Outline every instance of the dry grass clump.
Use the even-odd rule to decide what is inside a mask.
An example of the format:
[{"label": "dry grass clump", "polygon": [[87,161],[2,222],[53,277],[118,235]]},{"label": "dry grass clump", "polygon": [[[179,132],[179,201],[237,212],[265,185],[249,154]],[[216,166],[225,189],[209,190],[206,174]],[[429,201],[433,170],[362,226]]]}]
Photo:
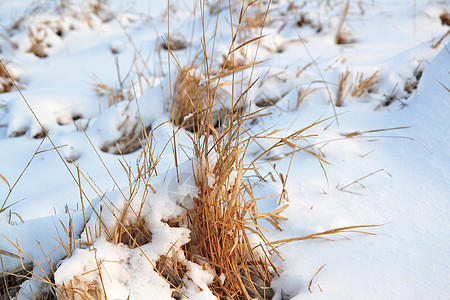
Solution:
[{"label": "dry grass clump", "polygon": [[[112,13],[108,11],[106,6],[102,0],[89,1],[76,5],[70,1],[55,1],[52,3],[49,1],[35,1],[25,16],[17,20],[8,30],[10,32],[20,28],[23,24],[27,24],[28,37],[31,45],[27,52],[31,53],[40,58],[44,58],[48,56],[49,48],[53,47],[57,38],[63,38],[68,30],[73,30],[81,24],[87,24],[90,28],[94,28],[97,24],[110,21],[113,17]],[[15,44],[11,42],[10,43],[13,48],[17,48]],[[45,12],[45,16],[39,15]]]},{"label": "dry grass clump", "polygon": [[421,64],[418,64],[413,73],[413,76],[407,78],[405,81],[403,89],[409,94],[412,94],[414,90],[416,90],[418,86],[420,80],[422,76],[423,71],[421,69]]},{"label": "dry grass clump", "polygon": [[193,128],[193,117],[188,122],[184,119],[205,105],[203,103],[207,97],[207,91],[204,85],[200,86],[201,78],[200,71],[192,66],[181,68],[174,84],[172,99],[172,121],[175,126],[185,126],[188,128]]},{"label": "dry grass clump", "polygon": [[[128,246],[130,248],[135,248],[139,246],[144,245],[151,242],[152,238],[152,233],[147,227],[145,222],[139,214],[136,221],[131,223],[125,221],[123,217],[119,221],[119,223],[116,227],[114,235],[114,243],[117,244],[121,243]],[[127,211],[125,210],[123,213]]]},{"label": "dry grass clump", "polygon": [[347,17],[349,11],[350,5],[350,1],[348,0],[344,9],[342,13],[341,19],[335,36],[335,43],[338,44],[346,44],[353,43],[354,39],[352,35],[349,30],[345,27],[345,21]]},{"label": "dry grass clump", "polygon": [[338,82],[338,91],[337,96],[335,102],[336,107],[341,107],[343,104],[345,99],[351,91],[351,96],[359,98],[363,96],[366,92],[370,92],[372,87],[377,83],[376,77],[380,71],[375,71],[372,75],[368,77],[364,77],[364,73],[356,72],[355,83],[348,86],[349,82],[349,78],[350,72],[349,70],[345,70],[339,75]]},{"label": "dry grass clump", "polygon": [[52,46],[50,43],[44,43],[44,42],[46,35],[45,30],[41,27],[39,27],[35,29],[31,27],[29,29],[28,36],[31,43],[31,47],[28,49],[28,53],[29,52],[40,58],[44,58],[48,56],[47,49],[48,48]]},{"label": "dry grass clump", "polygon": [[364,74],[362,73],[357,73],[356,76],[355,84],[351,95],[354,97],[360,97],[373,86],[377,83],[377,82],[376,78],[379,72],[380,71],[375,71],[372,75],[366,78],[364,78]]},{"label": "dry grass clump", "polygon": [[132,89],[129,87],[126,89],[122,86],[118,88],[112,87],[100,82],[93,85],[94,89],[94,91],[97,95],[97,97],[102,98],[106,97],[106,98],[108,102],[108,106],[112,106],[115,104],[125,100],[130,101],[134,99],[134,95]]},{"label": "dry grass clump", "polygon": [[279,269],[272,261],[273,255],[279,255],[265,236],[267,229],[261,224],[270,224],[276,229],[280,229],[278,220],[286,220],[281,214],[287,207],[287,193],[284,188],[287,177],[283,177],[283,191],[279,194],[281,207],[272,212],[262,213],[258,211],[257,202],[268,197],[257,199],[253,194],[253,183],[245,178],[245,174],[253,169],[255,163],[274,148],[286,146],[291,149],[303,149],[295,144],[299,140],[304,140],[302,133],[307,129],[319,123],[317,122],[284,138],[275,138],[278,142],[255,158],[249,165],[244,165],[248,144],[257,139],[273,139],[270,134],[246,136],[246,125],[258,116],[230,113],[227,117],[232,121],[226,126],[220,126],[215,130],[208,131],[204,129],[211,126],[211,111],[207,109],[192,140],[194,145],[194,155],[199,159],[195,175],[195,181],[199,191],[194,200],[194,209],[188,209],[186,223],[191,232],[191,241],[185,247],[186,257],[196,263],[209,265],[215,272],[214,282],[208,287],[220,299],[271,299],[274,293],[270,286],[272,279],[279,274]]},{"label": "dry grass clump", "polygon": [[[225,122],[226,116],[230,110],[224,105],[227,97],[231,97],[220,85],[211,83],[207,84],[202,81],[202,72],[197,68],[190,66],[181,69],[174,84],[171,105],[172,119],[173,125],[184,127],[186,130],[194,132],[200,128],[198,123],[202,121],[204,115],[208,110],[211,114],[211,124],[212,128],[217,128],[220,124]],[[214,102],[209,102],[207,99],[212,96],[216,98]]]},{"label": "dry grass clump", "polygon": [[301,27],[308,26],[314,29],[315,29],[316,32],[319,33],[323,30],[321,22],[319,17],[317,20],[313,21],[307,12],[300,12],[296,22],[296,26]]},{"label": "dry grass clump", "polygon": [[307,13],[302,12],[301,14],[300,12],[300,16],[297,21],[296,24],[298,27],[302,27],[306,25],[308,25],[312,26],[312,21],[308,15]]},{"label": "dry grass clump", "polygon": [[299,88],[297,91],[297,99],[296,108],[297,110],[300,106],[302,102],[303,103],[306,98],[317,90],[316,88],[307,87],[305,88]]},{"label": "dry grass clump", "polygon": [[[221,299],[269,299],[274,295],[270,287],[270,283],[274,275],[278,274],[278,268],[270,261],[273,254],[267,247],[268,242],[263,233],[264,229],[257,224],[259,219],[268,219],[269,215],[258,213],[256,200],[252,193],[252,184],[244,181],[243,176],[246,170],[243,161],[245,154],[241,132],[243,124],[246,120],[239,115],[232,115],[229,117],[236,120],[231,127],[220,128],[221,132],[194,141],[194,150],[199,160],[199,166],[196,176],[196,183],[199,189],[199,194],[194,200],[194,209],[188,211],[187,222],[192,232],[191,241],[186,247],[186,256],[198,263],[207,263],[214,269],[216,276],[213,283],[209,286],[215,296]],[[207,139],[211,139],[212,147]],[[278,217],[275,213],[271,217]]]},{"label": "dry grass clump", "polygon": [[[68,284],[64,284],[56,289],[57,298],[67,300],[100,300],[107,299],[104,292],[102,288],[102,283],[97,280],[91,281],[87,281],[82,277],[75,276]],[[94,272],[98,273],[98,277],[102,276],[100,271],[95,269],[91,270],[86,270],[86,274]]]},{"label": "dry grass clump", "polygon": [[[20,80],[16,77],[10,77],[10,73],[8,73],[4,68],[2,64],[0,67],[0,93],[5,93],[11,91],[14,87],[14,80],[17,84],[19,81]],[[5,63],[4,63],[5,65],[7,64]]]},{"label": "dry grass clump", "polygon": [[350,71],[346,70],[339,75],[338,84],[338,93],[336,99],[336,104],[335,102],[336,107],[341,107],[343,104],[344,100],[348,94],[349,90],[348,92],[346,89],[349,73],[349,72]]},{"label": "dry grass clump", "polygon": [[[108,200],[107,197],[101,197],[103,204],[98,211],[94,210],[93,215],[99,216],[99,223],[93,228],[87,226],[86,216],[83,215],[85,224],[85,241],[81,243],[79,239],[71,238],[68,246],[62,242],[59,243],[67,250],[67,257],[71,257],[73,252],[77,248],[96,252],[94,240],[104,234],[107,241],[116,245],[121,244],[128,246],[131,249],[138,248],[152,241],[152,233],[149,227],[144,220],[142,211],[149,194],[156,192],[149,183],[149,179],[156,173],[156,168],[157,160],[151,153],[153,145],[153,138],[145,133],[144,141],[145,146],[137,162],[137,172],[136,176],[133,175],[129,166],[123,165],[128,178],[129,186],[128,194],[118,188],[125,201],[124,206],[117,211],[117,207]],[[85,271],[60,285],[53,285],[59,299],[96,299],[94,300],[107,299],[103,278],[108,275],[105,273],[102,259],[98,259],[95,253],[95,265],[84,266]],[[109,210],[115,218],[115,225],[113,229],[108,228],[103,224],[102,215],[105,210]],[[84,193],[80,184],[80,192],[82,208],[84,213]],[[85,175],[78,169],[78,173],[79,181],[82,175],[86,180]],[[64,232],[69,237],[72,235],[69,229]]]},{"label": "dry grass clump", "polygon": [[250,13],[252,14],[247,14],[247,16],[245,19],[244,23],[244,27],[251,28],[259,28],[265,26],[266,19],[267,15],[266,15],[265,11],[262,10],[262,6],[260,1],[249,1],[248,8],[254,4],[256,4],[256,5],[255,9]]},{"label": "dry grass clump", "polygon": [[172,295],[175,299],[179,299],[182,295],[180,289],[184,286],[183,279],[187,271],[186,265],[177,260],[173,257],[169,257],[164,255],[156,262],[156,269],[159,275],[165,279],[169,283],[173,290]]},{"label": "dry grass clump", "polygon": [[[221,100],[220,93],[221,79],[246,69],[254,67],[257,63],[235,67],[235,63],[227,65],[237,50],[252,42],[261,39],[259,37],[243,42],[240,46],[231,47],[224,60],[222,71],[213,76],[206,60],[202,73],[192,68],[182,69],[175,83],[172,98],[172,117],[174,124],[192,128],[193,153],[199,163],[195,168],[195,182],[199,191],[193,201],[195,206],[187,211],[186,219],[182,221],[191,231],[191,241],[184,246],[186,259],[214,270],[215,276],[209,287],[213,294],[220,299],[270,299],[273,295],[273,290],[269,287],[273,277],[278,274],[278,269],[271,261],[274,252],[269,249],[267,239],[264,235],[265,229],[258,224],[259,219],[270,219],[275,225],[280,213],[264,214],[257,211],[257,201],[252,193],[252,183],[243,179],[244,174],[249,168],[243,165],[247,146],[252,138],[244,138],[246,124],[257,116],[245,115],[242,110],[231,110],[223,113],[223,117],[218,118],[216,108]],[[233,34],[233,40],[237,39],[240,24],[250,27],[262,26],[266,17],[258,8],[256,12],[256,19],[245,19],[245,13],[252,2],[242,6],[237,29]],[[246,107],[245,101],[246,89],[240,97],[227,96],[232,108]],[[173,264],[169,269],[174,270]]]}]

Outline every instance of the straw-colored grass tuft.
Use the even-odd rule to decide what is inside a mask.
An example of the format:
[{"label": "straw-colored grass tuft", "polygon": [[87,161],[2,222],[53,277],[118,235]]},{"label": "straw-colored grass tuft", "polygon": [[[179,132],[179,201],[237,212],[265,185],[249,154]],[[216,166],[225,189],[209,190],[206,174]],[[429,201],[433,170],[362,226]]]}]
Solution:
[{"label": "straw-colored grass tuft", "polygon": [[4,93],[9,92],[14,88],[14,80],[16,83],[19,82],[18,78],[14,76],[15,77],[11,78],[9,73],[2,67],[4,66],[0,66],[0,93]]},{"label": "straw-colored grass tuft", "polygon": [[264,235],[256,220],[264,217],[256,211],[256,201],[251,194],[251,186],[242,179],[244,171],[243,162],[240,158],[244,150],[234,140],[223,143],[216,151],[217,157],[205,156],[200,152],[201,161],[196,180],[200,192],[194,200],[195,207],[188,212],[188,227],[192,230],[191,241],[186,248],[186,256],[196,262],[206,262],[215,270],[216,276],[210,287],[214,295],[221,299],[248,299],[252,298],[269,299],[274,295],[269,283],[278,270],[271,262],[272,253],[266,246],[267,240]]},{"label": "straw-colored grass tuft", "polygon": [[206,104],[202,103],[207,96],[207,91],[204,86],[200,86],[201,79],[201,75],[198,70],[193,67],[186,67],[181,70],[174,84],[174,90],[172,98],[172,121],[175,126],[184,126],[191,129],[194,125],[194,118],[186,119],[189,116],[195,112],[200,114],[201,109]]},{"label": "straw-colored grass tuft", "polygon": [[297,91],[297,99],[296,108],[298,109],[303,102],[304,102],[306,98],[317,90],[316,88],[307,87],[305,88],[299,88]]},{"label": "straw-colored grass tuft", "polygon": [[[220,124],[225,122],[225,118],[229,111],[221,101],[226,99],[229,94],[219,86],[202,83],[202,73],[199,69],[192,67],[186,67],[181,69],[174,85],[171,104],[172,114],[172,121],[174,125],[184,127],[187,131],[196,132],[199,128],[199,124],[209,110],[211,114],[211,128],[217,128]],[[212,97],[211,93],[215,93],[214,97],[218,100],[214,102],[208,102],[208,97]]]},{"label": "straw-colored grass tuft", "polygon": [[338,93],[336,99],[336,104],[335,102],[336,107],[340,107],[344,104],[343,103],[349,92],[347,89],[347,84],[348,80],[349,72],[350,71],[346,70],[339,75],[338,84]]},{"label": "straw-colored grass tuft", "polygon": [[342,13],[341,18],[335,37],[335,43],[339,45],[353,43],[354,39],[351,33],[345,26],[345,21],[347,17],[349,11],[350,5],[350,1],[348,0],[344,9]]},{"label": "straw-colored grass tuft", "polygon": [[95,92],[99,98],[106,98],[108,103],[108,106],[113,106],[113,105],[122,101],[127,100],[129,101],[134,99],[134,95],[132,89],[130,88],[125,89],[121,87],[119,88],[115,88],[102,83],[97,83],[93,85],[93,88]]},{"label": "straw-colored grass tuft", "polygon": [[[56,289],[57,298],[67,300],[100,300],[107,299],[104,292],[102,288],[102,283],[97,280],[92,281],[88,281],[83,278],[83,276],[75,276],[68,284],[64,284]],[[102,276],[100,270],[89,270],[84,273],[84,275],[88,275],[93,272],[97,272],[99,278]]]},{"label": "straw-colored grass tuft", "polygon": [[183,279],[185,275],[187,270],[185,265],[173,258],[174,257],[161,256],[159,260],[156,263],[156,269],[159,275],[165,279],[169,283],[173,289],[172,297],[177,299],[181,297],[180,289],[184,286]]},{"label": "straw-colored grass tuft", "polygon": [[379,71],[375,71],[372,75],[366,78],[364,78],[364,74],[362,73],[357,73],[356,78],[356,79],[352,94],[353,97],[360,97],[367,91],[377,83],[376,77],[377,77]]}]

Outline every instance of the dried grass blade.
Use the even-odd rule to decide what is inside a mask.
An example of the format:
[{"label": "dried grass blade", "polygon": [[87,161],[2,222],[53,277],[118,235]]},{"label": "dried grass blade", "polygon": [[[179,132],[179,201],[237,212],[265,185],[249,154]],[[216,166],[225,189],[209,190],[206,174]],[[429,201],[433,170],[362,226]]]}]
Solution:
[{"label": "dried grass blade", "polygon": [[0,255],[4,255],[10,257],[18,259],[20,259],[20,257],[19,256],[12,253],[8,251],[0,249]]},{"label": "dried grass blade", "polygon": [[249,68],[253,68],[253,67],[263,63],[267,61],[269,59],[266,59],[264,60],[252,63],[242,66],[240,66],[231,70],[224,72],[221,73],[215,76],[208,80],[209,81],[213,81],[220,78],[226,77],[231,74],[239,72]]},{"label": "dried grass blade", "polygon": [[1,174],[0,175],[0,179],[1,179],[7,184],[9,189],[11,189],[10,185],[6,178]]},{"label": "dried grass blade", "polygon": [[267,34],[263,35],[262,35],[246,41],[241,44],[231,51],[230,54],[249,44],[253,42],[263,38],[267,36]]},{"label": "dried grass blade", "polygon": [[284,239],[272,242],[270,243],[273,245],[290,243],[290,242],[306,240],[315,239],[329,239],[325,236],[336,234],[348,232],[357,232],[370,235],[376,235],[373,233],[362,231],[355,231],[352,229],[369,228],[378,227],[383,225],[385,224],[380,224],[378,225],[357,225],[338,228],[325,231],[308,235],[306,236],[294,238]]},{"label": "dried grass blade", "polygon": [[325,263],[323,266],[321,266],[311,279],[308,286],[308,290],[311,294],[312,293],[311,288],[314,278],[318,275],[319,271],[320,273],[321,271],[326,265]]}]

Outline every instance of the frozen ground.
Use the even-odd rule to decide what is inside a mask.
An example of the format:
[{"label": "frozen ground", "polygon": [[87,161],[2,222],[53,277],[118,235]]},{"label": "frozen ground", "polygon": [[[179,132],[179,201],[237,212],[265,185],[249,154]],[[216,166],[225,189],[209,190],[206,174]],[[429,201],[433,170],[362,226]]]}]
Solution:
[{"label": "frozen ground", "polygon": [[[450,177],[450,135],[450,45],[448,36],[432,48],[450,30],[439,18],[450,10],[447,1],[352,1],[344,26],[353,42],[336,46],[334,40],[345,5],[345,1],[311,1],[306,4],[279,0],[272,3],[260,45],[255,42],[243,48],[242,60],[251,64],[257,51],[257,60],[269,59],[254,68],[254,77],[262,76],[249,93],[250,111],[276,101],[250,129],[254,134],[269,128],[282,130],[280,135],[298,130],[320,118],[329,119],[305,132],[319,156],[330,164],[325,166],[326,177],[316,158],[301,152],[294,154],[287,183],[289,206],[282,214],[289,219],[281,223],[282,231],[274,231],[267,235],[270,242],[352,225],[385,224],[368,230],[376,235],[351,233],[329,237],[334,241],[318,240],[293,242],[278,248],[284,260],[273,258],[284,270],[272,283],[276,299],[445,299],[450,297]],[[120,161],[125,161],[133,168],[142,150],[119,156],[114,142],[123,135],[133,135],[138,118],[155,130],[155,153],[163,153],[152,186],[158,190],[144,213],[153,231],[153,240],[142,249],[153,261],[189,240],[188,229],[167,227],[162,221],[183,215],[179,204],[196,193],[189,187],[192,173],[189,153],[183,156],[184,184],[174,188],[173,151],[162,152],[172,133],[168,100],[176,66],[172,58],[169,78],[168,53],[162,46],[167,34],[167,4],[156,1],[112,1],[95,13],[86,1],[61,9],[59,2],[22,0],[0,2],[0,54],[42,125],[48,130],[54,146],[45,138],[31,111],[14,88],[0,95],[0,173],[11,186],[21,177],[10,194],[8,185],[0,180],[0,204],[7,197],[6,206],[15,204],[0,213],[0,248],[4,271],[20,267],[20,261],[7,253],[18,254],[17,245],[46,271],[58,264],[55,280],[61,284],[94,268],[97,254],[106,261],[104,267],[109,276],[105,283],[108,299],[165,299],[171,296],[169,285],[154,272],[152,267],[139,251],[120,245],[114,245],[101,238],[95,241],[97,252],[77,248],[72,257],[59,263],[67,255],[56,238],[66,239],[61,224],[68,225],[71,217],[76,238],[86,239],[79,189],[75,181],[78,167],[97,186],[90,186],[82,179],[85,200],[100,205],[97,195],[104,195],[120,209],[124,199],[118,190],[130,184]],[[186,41],[188,48],[174,51],[179,64],[184,66],[193,61],[201,45],[201,22],[198,4],[194,15],[192,1],[171,1],[170,16],[170,36]],[[255,193],[261,197],[281,193],[282,185],[278,173],[288,173],[292,149],[287,147],[264,156],[270,163],[261,164],[259,172],[275,179],[257,183]],[[206,299],[212,296],[205,287],[211,279],[212,273],[192,263],[187,266],[190,279],[184,291],[188,297]],[[216,40],[215,57],[218,66],[231,41],[228,3],[222,3]],[[120,88],[120,79],[126,94],[135,90],[137,98],[108,106],[108,96],[100,96],[94,91],[105,87]],[[39,287],[39,281],[26,281],[20,290],[19,299],[31,299]],[[375,84],[352,96],[359,75],[366,79],[375,74]],[[213,36],[217,16],[208,1],[206,36]],[[335,107],[339,78],[349,72],[342,105]],[[261,201],[259,208],[263,212],[276,208],[279,198]],[[188,150],[191,143],[186,130],[178,132],[177,141]],[[89,207],[85,213],[93,229],[98,219]],[[261,29],[249,28],[246,39],[258,36]],[[250,159],[262,150],[256,144],[249,149]],[[258,14],[257,5],[246,13],[251,18]],[[113,217],[105,213],[104,218],[113,227]],[[299,90],[306,96],[301,103],[297,102]],[[28,51],[38,43],[35,54]],[[309,285],[314,274],[324,266]],[[53,146],[59,147],[60,158]]]}]

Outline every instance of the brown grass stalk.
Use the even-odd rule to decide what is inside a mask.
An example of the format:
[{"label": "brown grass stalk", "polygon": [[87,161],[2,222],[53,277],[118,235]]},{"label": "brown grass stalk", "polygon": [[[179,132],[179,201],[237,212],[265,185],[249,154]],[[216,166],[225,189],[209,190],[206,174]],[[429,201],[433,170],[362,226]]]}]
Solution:
[{"label": "brown grass stalk", "polygon": [[344,25],[349,11],[350,5],[350,0],[347,0],[345,7],[342,13],[341,19],[335,36],[335,43],[338,44],[347,44],[352,42],[352,39],[350,33],[345,30]]},{"label": "brown grass stalk", "polygon": [[351,226],[342,227],[324,231],[323,232],[315,233],[301,237],[291,238],[274,241],[271,242],[271,245],[278,247],[292,242],[299,241],[308,240],[321,239],[330,240],[329,235],[341,235],[345,233],[360,233],[368,235],[377,235],[374,233],[362,230],[362,229],[383,226],[381,225],[355,225]]},{"label": "brown grass stalk", "polygon": [[375,71],[372,75],[367,78],[364,78],[364,74],[362,73],[357,73],[355,83],[352,94],[351,93],[352,97],[356,97],[360,98],[364,93],[374,85],[378,82],[377,81],[376,78],[379,72],[380,71]]},{"label": "brown grass stalk", "polygon": [[346,92],[346,88],[349,74],[349,70],[346,70],[339,75],[338,86],[338,93],[336,99],[336,107],[340,107],[342,106],[345,99],[349,92],[348,89]]}]

